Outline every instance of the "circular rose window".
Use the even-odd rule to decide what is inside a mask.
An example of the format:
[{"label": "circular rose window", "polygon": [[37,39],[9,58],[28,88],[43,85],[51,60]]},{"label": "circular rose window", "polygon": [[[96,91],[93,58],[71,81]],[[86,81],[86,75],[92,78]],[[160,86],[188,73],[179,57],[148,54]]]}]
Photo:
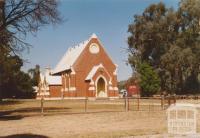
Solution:
[{"label": "circular rose window", "polygon": [[89,50],[92,54],[97,54],[99,51],[99,46],[96,44],[94,43],[90,45]]}]

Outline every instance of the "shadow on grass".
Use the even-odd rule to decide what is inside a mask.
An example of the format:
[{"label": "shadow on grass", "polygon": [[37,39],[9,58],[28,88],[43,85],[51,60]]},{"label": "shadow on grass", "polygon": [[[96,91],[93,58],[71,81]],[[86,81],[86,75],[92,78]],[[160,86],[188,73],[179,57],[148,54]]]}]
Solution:
[{"label": "shadow on grass", "polygon": [[4,121],[15,120],[19,120],[23,118],[23,116],[19,115],[2,115],[4,116],[0,116],[0,121]]},{"label": "shadow on grass", "polygon": [[15,135],[11,135],[0,137],[1,138],[49,138],[46,136],[34,134],[13,134]]},{"label": "shadow on grass", "polygon": [[[37,116],[41,115],[41,108],[39,107],[33,107],[31,108],[25,108],[10,110],[4,111],[0,111],[0,121],[19,120],[25,117]],[[70,109],[72,108],[68,108],[64,107],[66,108],[61,107],[63,108],[57,107],[46,107],[45,109],[44,107],[44,112],[50,114],[57,114],[69,112],[67,111]]]},{"label": "shadow on grass", "polygon": [[[2,113],[0,110],[0,115],[3,113],[19,113],[34,112],[40,112],[41,110],[41,108],[39,107],[31,107],[29,108],[23,108],[11,110],[6,111],[2,111]],[[44,110],[50,112],[54,112],[57,111],[55,112],[64,111],[71,109],[72,108],[62,107],[44,107]]]},{"label": "shadow on grass", "polygon": [[13,105],[23,103],[20,101],[15,100],[11,101],[13,100],[1,101],[0,99],[0,105]]}]

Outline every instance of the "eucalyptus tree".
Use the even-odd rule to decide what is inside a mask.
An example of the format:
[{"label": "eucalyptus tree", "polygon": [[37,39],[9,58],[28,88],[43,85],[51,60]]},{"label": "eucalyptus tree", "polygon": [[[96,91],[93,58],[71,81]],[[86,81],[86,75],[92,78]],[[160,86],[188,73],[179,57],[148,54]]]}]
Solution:
[{"label": "eucalyptus tree", "polygon": [[[128,31],[131,35],[128,37],[129,51],[129,63],[138,70],[138,74],[140,71],[137,64],[148,62],[154,69],[159,75],[161,80],[161,86],[162,90],[166,90],[172,92],[182,93],[186,89],[187,78],[193,76],[193,81],[198,81],[198,78],[200,66],[200,35],[200,23],[199,25],[200,17],[200,1],[196,0],[182,0],[179,4],[178,10],[173,10],[173,8],[167,8],[163,3],[153,4],[145,9],[142,15],[135,15],[133,23],[129,25]],[[188,89],[198,90],[199,82],[197,82],[196,89],[190,88]]]}]

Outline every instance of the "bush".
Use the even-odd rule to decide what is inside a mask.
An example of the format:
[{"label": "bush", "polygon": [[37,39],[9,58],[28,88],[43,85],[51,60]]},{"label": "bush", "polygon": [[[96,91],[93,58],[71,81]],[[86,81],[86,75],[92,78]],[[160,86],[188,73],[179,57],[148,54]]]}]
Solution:
[{"label": "bush", "polygon": [[138,72],[140,75],[140,84],[139,82],[141,89],[141,96],[151,96],[155,94],[159,91],[160,87],[160,80],[158,75],[148,63],[144,62],[144,63],[139,64],[138,68]]}]

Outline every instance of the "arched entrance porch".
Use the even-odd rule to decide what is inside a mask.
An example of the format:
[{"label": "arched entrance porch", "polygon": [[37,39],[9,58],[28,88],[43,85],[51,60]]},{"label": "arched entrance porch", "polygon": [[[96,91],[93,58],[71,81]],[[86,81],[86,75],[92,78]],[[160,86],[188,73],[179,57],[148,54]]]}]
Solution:
[{"label": "arched entrance porch", "polygon": [[102,76],[101,76],[97,78],[96,83],[96,97],[107,97],[107,83],[106,79]]}]

